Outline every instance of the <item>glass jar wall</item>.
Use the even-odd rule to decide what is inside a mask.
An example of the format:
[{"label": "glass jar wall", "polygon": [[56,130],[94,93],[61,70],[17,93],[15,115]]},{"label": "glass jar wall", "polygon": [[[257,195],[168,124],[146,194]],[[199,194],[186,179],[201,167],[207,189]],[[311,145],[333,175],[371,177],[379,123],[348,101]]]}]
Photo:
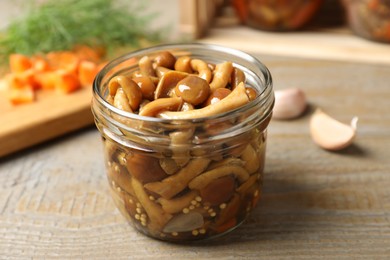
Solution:
[{"label": "glass jar wall", "polygon": [[[267,126],[271,117],[274,100],[271,75],[265,66],[255,58],[243,52],[218,46],[199,44],[184,44],[182,45],[164,45],[138,51],[121,57],[108,64],[98,75],[95,80],[92,107],[97,127],[101,133],[104,146],[108,180],[114,201],[119,210],[138,231],[157,239],[180,242],[210,238],[223,234],[233,229],[243,222],[259,201],[261,194],[267,135]],[[136,112],[131,113],[122,110],[107,100],[110,93],[109,83],[114,77],[123,76],[136,80],[139,61],[146,56],[152,61],[156,62],[158,54],[167,51],[172,53],[176,60],[183,57],[205,61],[212,69],[217,64],[228,61],[245,74],[245,94],[249,88],[252,95],[251,101],[239,106],[233,106],[241,97],[233,97],[225,103],[232,107],[219,113],[191,118],[170,118],[146,116]]]}]

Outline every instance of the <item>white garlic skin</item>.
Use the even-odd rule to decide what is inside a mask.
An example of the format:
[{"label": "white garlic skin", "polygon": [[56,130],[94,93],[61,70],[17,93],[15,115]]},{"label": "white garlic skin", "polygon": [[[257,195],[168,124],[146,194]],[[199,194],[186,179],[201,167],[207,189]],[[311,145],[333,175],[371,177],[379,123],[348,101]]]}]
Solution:
[{"label": "white garlic skin", "polygon": [[303,114],[306,109],[307,105],[306,96],[302,90],[298,88],[289,88],[282,90],[277,90],[274,92],[275,96],[275,104],[273,110],[273,119],[279,119],[283,120],[296,118]]}]

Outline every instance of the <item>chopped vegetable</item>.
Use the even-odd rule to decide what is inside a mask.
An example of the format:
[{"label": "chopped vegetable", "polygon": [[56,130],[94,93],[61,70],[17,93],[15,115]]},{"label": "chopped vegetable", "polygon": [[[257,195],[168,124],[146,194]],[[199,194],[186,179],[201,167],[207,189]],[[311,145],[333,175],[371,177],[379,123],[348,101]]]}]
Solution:
[{"label": "chopped vegetable", "polygon": [[58,70],[55,72],[56,78],[56,82],[55,80],[56,87],[58,90],[64,93],[69,93],[73,92],[81,87],[80,81],[79,80],[77,74],[70,71],[62,70]]},{"label": "chopped vegetable", "polygon": [[31,68],[32,67],[32,63],[28,57],[24,55],[14,53],[16,54],[11,54],[9,57],[9,63],[11,72],[17,73],[20,72],[26,71],[26,70]]},{"label": "chopped vegetable", "polygon": [[99,70],[99,68],[97,64],[91,61],[85,60],[80,63],[78,72],[80,83],[83,85],[92,85],[94,79],[96,75]]},{"label": "chopped vegetable", "polygon": [[35,91],[41,90],[45,91],[50,90],[56,90],[62,93],[68,94],[73,92],[84,86],[90,86],[93,82],[94,78],[105,63],[102,60],[102,52],[86,46],[77,46],[73,51],[54,51],[50,52],[46,55],[37,55],[30,57],[20,54],[13,54],[9,56],[10,73],[5,76],[6,89],[10,102],[16,105],[33,102],[35,98]]},{"label": "chopped vegetable", "polygon": [[10,88],[9,95],[9,99],[11,102],[11,103],[15,105],[27,103],[31,103],[34,101],[35,97],[34,91],[33,88],[27,85],[26,86],[19,88]]}]

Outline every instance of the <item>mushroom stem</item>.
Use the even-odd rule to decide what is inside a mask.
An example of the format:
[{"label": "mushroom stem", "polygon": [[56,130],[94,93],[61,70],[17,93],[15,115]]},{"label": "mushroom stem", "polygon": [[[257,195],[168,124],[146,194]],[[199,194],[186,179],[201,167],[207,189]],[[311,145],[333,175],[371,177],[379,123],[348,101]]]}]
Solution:
[{"label": "mushroom stem", "polygon": [[144,116],[149,116],[153,117],[162,111],[169,110],[177,110],[181,107],[182,101],[182,99],[178,97],[174,97],[172,98],[160,98],[150,102],[146,104],[143,108],[139,113],[139,115]]},{"label": "mushroom stem", "polygon": [[148,183],[144,186],[146,189],[154,193],[158,194],[165,199],[170,199],[182,191],[186,188],[188,183],[194,178],[200,174],[206,169],[210,162],[210,160],[205,158],[196,158],[191,161],[177,173],[168,177],[161,181]]},{"label": "mushroom stem", "polygon": [[213,80],[211,81],[210,86],[211,91],[213,91],[219,88],[225,88],[230,79],[233,70],[233,66],[231,62],[225,62],[223,63],[217,64],[215,69],[214,72]]},{"label": "mushroom stem", "polygon": [[231,164],[233,165],[224,165],[220,167],[210,170],[199,175],[194,178],[189,182],[188,187],[191,189],[202,189],[208,185],[211,181],[215,180],[224,176],[233,175],[238,179],[240,183],[242,183],[246,181],[250,176],[250,174],[242,167],[235,165]]},{"label": "mushroom stem", "polygon": [[246,93],[244,83],[240,83],[228,96],[216,103],[199,109],[187,111],[176,111],[178,112],[170,111],[166,111],[159,113],[158,117],[169,119],[193,119],[207,117],[223,113],[229,111],[233,110],[244,105],[250,101]]}]

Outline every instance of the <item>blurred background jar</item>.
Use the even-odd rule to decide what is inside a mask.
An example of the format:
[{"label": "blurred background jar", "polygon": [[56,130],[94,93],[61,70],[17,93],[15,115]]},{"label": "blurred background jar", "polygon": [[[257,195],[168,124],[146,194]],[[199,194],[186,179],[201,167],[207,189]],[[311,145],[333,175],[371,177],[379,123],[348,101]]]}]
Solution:
[{"label": "blurred background jar", "polygon": [[245,24],[251,27],[263,30],[276,31],[289,31],[301,29],[303,27],[310,21],[317,12],[323,1],[321,0],[232,0],[232,3],[241,21]]},{"label": "blurred background jar", "polygon": [[372,40],[377,41],[390,43],[390,0],[343,0],[346,10],[347,14],[347,18],[349,25],[355,34],[362,37]]}]

